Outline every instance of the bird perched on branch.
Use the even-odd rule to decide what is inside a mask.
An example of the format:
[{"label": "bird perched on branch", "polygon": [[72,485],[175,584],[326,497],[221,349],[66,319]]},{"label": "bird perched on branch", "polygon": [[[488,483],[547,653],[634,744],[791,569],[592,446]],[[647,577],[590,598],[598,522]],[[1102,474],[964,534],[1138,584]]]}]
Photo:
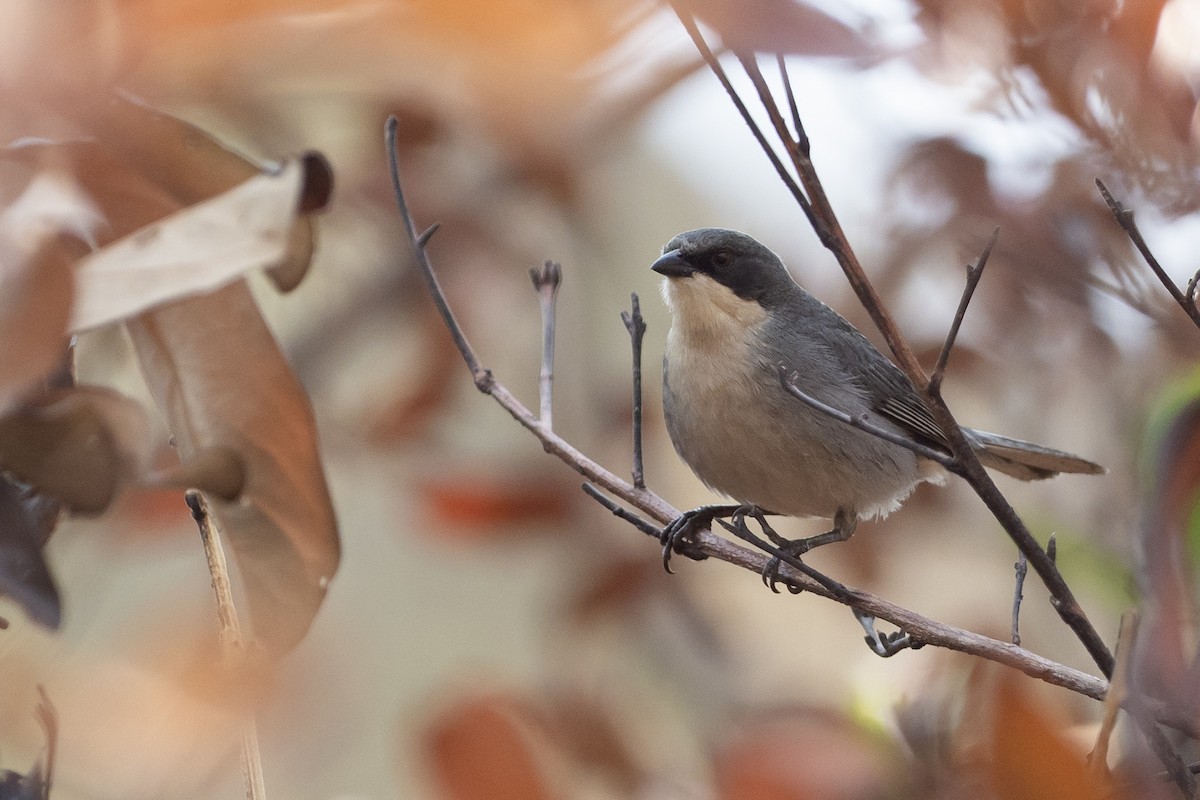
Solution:
[{"label": "bird perched on branch", "polygon": [[[664,413],[669,434],[678,453],[708,487],[735,500],[738,506],[706,506],[683,515],[663,530],[664,560],[687,533],[732,512],[830,518],[835,526],[827,533],[783,544],[791,555],[852,535],[858,521],[894,511],[921,481],[943,482],[945,469],[935,461],[812,407],[784,387],[787,380],[802,394],[909,442],[949,455],[950,443],[907,377],[845,319],[795,283],[779,257],[749,235],[725,229],[706,228],[681,233],[668,242],[651,269],[664,276],[662,292],[672,316],[664,361]],[[984,465],[1028,482],[1062,473],[1101,474],[1103,467],[1068,453],[1000,435],[964,428],[968,442]]]}]

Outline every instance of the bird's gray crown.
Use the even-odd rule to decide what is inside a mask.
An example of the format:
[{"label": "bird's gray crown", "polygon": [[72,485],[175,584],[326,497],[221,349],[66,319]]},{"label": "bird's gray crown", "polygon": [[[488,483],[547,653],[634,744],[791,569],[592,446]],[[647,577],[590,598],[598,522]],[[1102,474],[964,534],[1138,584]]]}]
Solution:
[{"label": "bird's gray crown", "polygon": [[779,257],[751,236],[737,231],[717,228],[701,228],[678,234],[664,246],[662,255],[651,268],[668,277],[686,277],[696,274],[706,275],[727,287],[743,299],[756,301],[766,307],[787,296],[795,286]]}]

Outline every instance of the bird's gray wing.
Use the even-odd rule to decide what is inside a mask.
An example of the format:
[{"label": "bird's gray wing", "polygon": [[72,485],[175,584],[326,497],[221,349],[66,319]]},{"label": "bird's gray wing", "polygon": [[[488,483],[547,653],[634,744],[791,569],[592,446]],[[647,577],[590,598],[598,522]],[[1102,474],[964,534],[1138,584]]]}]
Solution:
[{"label": "bird's gray wing", "polygon": [[949,444],[943,432],[920,398],[907,376],[842,316],[813,298],[816,307],[808,311],[823,318],[817,328],[822,334],[823,343],[844,367],[849,378],[855,381],[875,411],[913,436],[918,442],[949,452]]}]

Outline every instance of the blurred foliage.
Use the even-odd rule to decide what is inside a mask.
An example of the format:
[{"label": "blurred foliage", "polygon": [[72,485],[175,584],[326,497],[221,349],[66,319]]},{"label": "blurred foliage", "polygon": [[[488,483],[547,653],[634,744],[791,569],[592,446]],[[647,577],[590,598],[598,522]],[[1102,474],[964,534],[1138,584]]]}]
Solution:
[{"label": "blurred foliage", "polygon": [[[0,7],[0,138],[0,192],[0,589],[40,623],[64,628],[52,638],[18,619],[0,635],[0,662],[13,689],[0,704],[0,752],[34,763],[45,736],[27,719],[41,681],[65,713],[55,797],[208,797],[236,792],[236,717],[245,704],[258,709],[268,750],[267,785],[288,796],[541,797],[1156,797],[1158,765],[1123,721],[1106,771],[1084,761],[1100,709],[929,648],[882,662],[867,653],[849,615],[809,597],[769,598],[753,577],[700,564],[662,576],[654,547],[587,501],[503,416],[483,409],[402,250],[379,143],[384,116],[397,113],[410,202],[423,223],[442,222],[432,249],[452,303],[496,374],[533,376],[538,322],[523,270],[549,257],[564,262],[556,424],[614,470],[628,459],[628,354],[616,313],[635,288],[649,311],[648,351],[662,344],[645,267],[669,235],[729,211],[730,187],[713,186],[714,164],[678,166],[646,143],[667,112],[692,140],[719,139],[728,103],[714,89],[668,7],[644,0],[10,0]],[[1195,361],[1200,337],[1143,270],[1091,184],[1099,174],[1166,237],[1198,209],[1196,1],[925,0],[877,5],[768,0],[681,0],[721,47],[786,53],[811,81],[947,88],[992,135],[943,123],[904,126],[873,118],[864,93],[838,97],[856,128],[815,148],[851,150],[852,173],[821,172],[832,188],[885,163],[856,210],[864,260],[921,352],[935,353],[966,263],[995,224],[1003,231],[946,384],[966,420],[1087,453],[1110,466],[1110,478],[1012,492],[1041,528],[1068,531],[1060,555],[1094,616],[1113,630],[1132,575],[1146,613],[1135,659],[1138,688],[1196,719],[1194,385],[1165,395],[1158,388]],[[176,277],[170,302],[146,301],[126,334],[101,329],[79,336],[80,389],[62,397],[44,386],[65,348],[81,262],[120,241],[143,242],[279,162],[302,164],[309,181],[287,196],[287,235],[213,291]],[[822,566],[923,612],[1002,637],[1007,634],[1012,558],[990,520],[952,491],[921,490],[903,512],[864,530]],[[159,488],[181,483],[245,490],[221,501],[257,632],[290,658],[250,675],[214,671],[214,626],[194,531],[179,493]],[[1032,586],[1021,631],[1030,648],[1083,668],[1088,666]],[[669,454],[657,416],[647,415],[650,484],[673,498],[706,500]],[[62,462],[43,434],[46,418],[89,423]],[[231,265],[194,236],[176,274]],[[795,212],[789,227],[753,233],[783,250],[811,243]],[[719,143],[735,164],[761,163],[748,135]],[[150,431],[103,411],[155,406],[161,415]],[[1016,167],[1006,147],[1019,128],[1044,134]],[[1158,397],[1146,441],[1147,483],[1140,486],[1131,454]],[[298,155],[315,147],[329,159],[337,188],[322,219],[330,173]],[[748,195],[768,197],[771,175],[745,168]],[[60,501],[101,521],[67,520],[51,539]],[[266,267],[284,300],[241,278]],[[822,116],[818,93],[798,83],[804,115]],[[827,262],[816,251],[795,262],[815,281]]]}]

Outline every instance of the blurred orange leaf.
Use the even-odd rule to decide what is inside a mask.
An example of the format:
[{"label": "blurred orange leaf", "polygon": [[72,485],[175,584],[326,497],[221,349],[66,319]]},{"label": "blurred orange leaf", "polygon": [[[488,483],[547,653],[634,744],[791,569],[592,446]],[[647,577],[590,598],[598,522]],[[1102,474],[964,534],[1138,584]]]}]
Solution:
[{"label": "blurred orange leaf", "polygon": [[718,33],[723,44],[734,50],[824,56],[861,57],[871,51],[869,44],[859,32],[810,4],[796,0],[751,0],[747,2],[729,2],[725,0],[680,0],[680,6],[697,17]]},{"label": "blurred orange leaf", "polygon": [[748,721],[741,732],[716,756],[716,781],[720,800],[834,800],[889,796],[886,790],[898,788],[890,785],[886,755],[849,721],[824,712],[800,710],[771,717]]},{"label": "blurred orange leaf", "polygon": [[999,676],[988,712],[991,717],[991,735],[984,773],[998,800],[1093,800],[1114,796],[1114,788],[1102,784],[1086,763],[1084,755],[1065,735],[1065,725],[1036,704],[1030,694],[1019,685],[1019,678],[1005,672]]},{"label": "blurred orange leaf", "polygon": [[528,478],[500,477],[480,472],[446,476],[424,482],[422,489],[425,504],[437,521],[457,538],[473,539],[486,538],[494,533],[497,526],[561,521],[570,513],[572,499],[560,483],[538,476]]},{"label": "blurred orange leaf", "polygon": [[16,201],[0,215],[0,343],[0,412],[50,373],[65,351],[67,321],[74,292],[70,254],[54,234],[60,225],[69,225],[65,218],[77,219],[83,212],[78,198],[59,176],[46,175],[34,180]]},{"label": "blurred orange leaf", "polygon": [[467,699],[442,713],[425,732],[425,748],[431,756],[430,763],[440,788],[439,796],[452,800],[536,800],[559,796],[550,789],[550,781],[538,756],[534,735],[534,723],[527,709],[517,699],[501,695],[492,695]]}]

